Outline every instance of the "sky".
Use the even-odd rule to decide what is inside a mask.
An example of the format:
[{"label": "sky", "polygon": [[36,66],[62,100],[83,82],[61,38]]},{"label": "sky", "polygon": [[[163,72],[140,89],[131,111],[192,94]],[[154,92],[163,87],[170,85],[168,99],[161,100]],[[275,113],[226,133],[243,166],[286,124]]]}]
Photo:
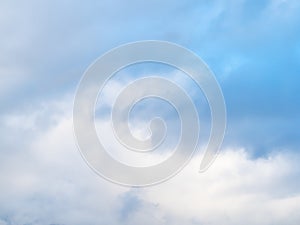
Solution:
[{"label": "sky", "polygon": [[[271,0],[253,1],[247,0],[175,1],[115,1],[4,1],[0,2],[0,172],[0,225],[37,225],[126,224],[131,225],[146,224],[175,224],[198,225],[235,224],[298,225],[300,220],[300,167],[298,162],[300,158],[300,96],[299,92],[300,72],[300,2],[296,0]],[[74,98],[77,86],[84,72],[95,59],[118,45],[141,40],[162,40],[176,43],[189,49],[202,58],[214,73],[223,91],[227,110],[227,129],[221,150],[213,165],[204,173],[198,173],[203,151],[202,144],[190,163],[178,174],[166,182],[146,188],[133,188],[116,185],[98,176],[88,167],[78,151],[73,133],[72,112]],[[146,157],[128,157],[116,143],[108,130],[110,125],[108,111],[118,90],[132,79],[157,73],[174,80],[188,91],[197,106],[203,132],[201,143],[205,143],[209,129],[209,108],[202,93],[179,72],[149,65],[121,71],[107,85],[103,93],[103,103],[96,109],[96,123],[98,134],[112,150],[111,154],[119,159],[138,164],[152,164],[167,157],[178,137],[176,115],[167,108],[159,107],[167,122],[172,127],[169,140],[158,155]],[[132,127],[134,135],[148,136],[147,131],[143,130],[146,120],[157,112],[156,101],[144,104],[133,113]]]}]

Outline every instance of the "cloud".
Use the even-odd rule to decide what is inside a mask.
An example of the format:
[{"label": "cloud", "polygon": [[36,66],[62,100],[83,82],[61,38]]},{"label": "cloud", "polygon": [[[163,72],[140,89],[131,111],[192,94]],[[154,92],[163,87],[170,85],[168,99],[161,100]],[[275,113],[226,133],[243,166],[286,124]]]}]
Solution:
[{"label": "cloud", "polygon": [[[241,224],[296,224],[299,219],[299,204],[300,200],[299,189],[300,183],[298,178],[300,174],[298,163],[300,157],[296,152],[284,151],[270,154],[265,158],[251,158],[245,149],[236,149],[232,148],[223,150],[215,162],[206,173],[198,173],[201,155],[197,155],[178,175],[164,183],[152,187],[137,189],[129,189],[112,184],[93,173],[81,157],[74,143],[70,110],[71,104],[70,98],[67,97],[59,102],[48,103],[50,107],[43,107],[47,118],[56,117],[56,122],[46,126],[41,130],[34,129],[39,122],[35,116],[22,128],[28,132],[36,132],[25,147],[9,152],[1,157],[1,164],[0,181],[1,185],[0,202],[0,217],[4,224],[51,224],[131,224]],[[23,121],[24,114],[16,115],[10,121]],[[15,129],[17,123],[11,122],[7,124],[7,129]],[[37,108],[35,115],[39,114],[42,110]],[[16,136],[21,143],[21,136]]]},{"label": "cloud", "polygon": [[[113,215],[118,205],[118,195],[127,190],[125,189],[108,183],[97,176],[90,170],[81,157],[76,147],[73,136],[71,110],[70,109],[72,102],[70,98],[66,98],[66,100],[61,102],[53,102],[49,104],[44,113],[48,119],[59,117],[59,119],[40,130],[35,129],[39,122],[34,115],[29,122],[22,129],[35,134],[28,137],[24,136],[23,138],[31,140],[23,140],[21,135],[23,132],[17,125],[18,131],[14,131],[16,138],[6,145],[15,146],[14,142],[25,143],[27,145],[19,145],[17,149],[7,149],[7,151],[2,150],[0,180],[1,190],[0,199],[1,203],[0,210],[0,217],[9,224],[82,224],[86,223],[93,224],[115,224]],[[23,122],[24,114],[9,117],[11,121]],[[11,122],[7,124],[7,130],[15,130],[16,122]],[[38,108],[35,115],[39,114],[43,110]],[[69,106],[67,110],[64,110],[65,105]],[[58,113],[63,110],[63,114]]]},{"label": "cloud", "polygon": [[[299,136],[299,51],[299,13],[300,5],[298,0],[242,1],[226,1],[216,0],[203,3],[199,1],[157,1],[144,2],[138,1],[88,1],[84,3],[77,1],[25,2],[1,1],[0,12],[0,103],[0,155],[0,224],[131,224],[272,224],[299,224],[299,219]],[[73,136],[71,112],[74,92],[81,75],[91,62],[106,51],[120,44],[143,39],[158,39],[176,42],[189,48],[205,60],[215,73],[223,88],[228,110],[228,126],[225,143],[227,150],[222,151],[213,166],[205,174],[198,174],[200,158],[196,157],[181,173],[167,182],[147,189],[129,189],[111,184],[95,175],[84,162],[76,148]],[[121,87],[117,81],[110,89],[109,94]],[[183,83],[196,96],[194,85]],[[201,111],[203,100],[195,99]],[[106,104],[111,103],[112,96],[108,94]]]},{"label": "cloud", "polygon": [[137,193],[144,206],[130,215],[133,218],[138,217],[142,217],[140,222],[148,224],[147,220],[150,216],[143,213],[151,210],[155,213],[164,212],[155,224],[264,224],[297,224],[299,217],[298,213],[299,209],[300,196],[298,191],[300,183],[297,179],[300,172],[297,162],[299,155],[292,154],[284,152],[264,158],[251,159],[244,149],[228,149],[220,154],[216,161],[206,173],[202,174],[197,173],[199,159],[195,158],[182,172],[172,179],[158,186],[151,187]]}]

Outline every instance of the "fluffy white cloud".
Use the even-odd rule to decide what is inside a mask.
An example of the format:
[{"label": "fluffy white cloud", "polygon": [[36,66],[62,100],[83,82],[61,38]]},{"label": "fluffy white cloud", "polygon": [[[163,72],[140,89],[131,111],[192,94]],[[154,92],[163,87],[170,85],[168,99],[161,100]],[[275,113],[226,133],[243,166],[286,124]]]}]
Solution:
[{"label": "fluffy white cloud", "polygon": [[[84,162],[76,148],[73,136],[71,112],[71,99],[67,98],[64,103],[52,103],[47,107],[43,107],[47,111],[38,110],[23,128],[29,132],[36,132],[31,140],[22,148],[8,152],[2,151],[0,176],[1,196],[0,216],[2,224],[132,224],[260,224],[295,224],[299,221],[300,199],[299,189],[300,185],[298,179],[300,172],[298,164],[299,155],[285,151],[275,153],[266,158],[251,158],[244,149],[229,149],[222,151],[216,161],[206,173],[198,173],[200,159],[200,155],[196,156],[178,175],[164,183],[152,187],[136,189],[130,189],[112,184],[93,173]],[[34,119],[42,111],[47,118],[56,117],[55,122],[41,130],[29,129],[30,126],[35,127],[39,120]],[[5,128],[18,129],[17,123],[7,123]],[[23,114],[13,119],[10,121],[21,121]],[[16,142],[22,136],[16,137]]]},{"label": "fluffy white cloud", "polygon": [[[111,184],[103,180],[90,170],[81,157],[79,152],[76,147],[73,136],[71,109],[72,98],[67,98],[66,101],[49,103],[48,107],[40,106],[38,110],[25,114],[7,116],[1,119],[8,121],[5,126],[7,130],[12,130],[15,135],[15,141],[8,144],[13,145],[18,141],[19,144],[17,149],[2,150],[0,180],[1,191],[0,196],[0,218],[10,224],[110,224],[114,224],[115,219],[113,215],[118,208],[118,195],[127,189],[120,187]],[[36,129],[40,122],[37,115],[52,122],[41,130]],[[22,135],[25,131],[35,134],[23,145]],[[21,126],[24,116],[30,123],[25,122],[25,126]],[[60,114],[61,110],[65,112]]]},{"label": "fluffy white cloud", "polygon": [[250,158],[248,154],[242,149],[227,149],[220,154],[216,161],[207,172],[201,174],[197,173],[200,159],[196,157],[183,171],[174,178],[158,186],[149,188],[140,193],[140,198],[147,202],[157,205],[158,210],[163,211],[166,218],[170,218],[175,222],[178,218],[178,223],[171,222],[173,224],[213,224],[298,224],[300,217],[298,213],[300,209],[300,195],[299,191],[300,183],[297,179],[300,173],[300,170],[298,165],[299,155],[293,154],[286,152],[277,153],[267,158]]},{"label": "fluffy white cloud", "polygon": [[[298,225],[300,220],[300,181],[299,154],[288,149],[280,152],[270,153],[264,158],[249,157],[246,149],[230,147],[222,152],[208,172],[199,175],[200,156],[195,157],[187,167],[171,180],[156,186],[139,189],[130,189],[112,184],[93,173],[80,156],[73,137],[72,120],[72,97],[50,102],[48,96],[60,97],[76,84],[80,76],[90,61],[105,51],[119,44],[142,39],[161,39],[184,44],[212,63],[213,68],[221,78],[228,78],[229,88],[234,91],[226,93],[232,114],[239,112],[247,117],[247,125],[241,126],[244,122],[238,121],[239,126],[231,128],[231,132],[241,133],[247,129],[251,134],[239,142],[245,144],[246,139],[257,144],[262,140],[282,134],[287,134],[278,142],[291,142],[290,136],[298,141],[296,130],[298,114],[292,96],[297,96],[297,80],[285,73],[292,71],[297,78],[298,58],[293,58],[294,43],[298,42],[299,0],[277,0],[256,2],[252,1],[211,1],[206,4],[194,1],[186,2],[157,1],[144,2],[106,1],[96,2],[53,1],[49,2],[29,1],[23,2],[1,1],[0,27],[1,33],[0,54],[0,112],[0,225],[28,224],[75,224],[112,224],[144,225],[163,224],[209,225],[220,224],[277,224]],[[274,105],[278,104],[277,94],[277,85],[271,82],[279,78],[287,97],[281,96],[285,103],[291,103],[286,111],[274,112]],[[252,78],[259,75],[259,84],[268,84],[261,90],[256,90],[257,98],[234,80],[242,75],[247,87],[251,85]],[[253,114],[252,110],[260,112],[269,105],[273,113],[259,120],[248,119]],[[273,133],[263,127],[264,133],[256,130],[262,124],[274,124],[274,117],[279,114],[283,122],[278,126],[270,126]],[[118,82],[107,91],[105,103],[110,104],[113,100],[111,93],[121,88]],[[262,63],[269,64],[272,68],[257,75],[251,69],[259,70]],[[268,98],[263,105],[257,104],[264,95]],[[286,126],[286,119],[291,117],[293,126]],[[252,141],[253,133],[264,138]],[[247,72],[238,71],[245,63]],[[249,108],[239,100],[252,103]],[[238,96],[238,102],[232,102],[232,96]],[[234,72],[239,75],[230,80]],[[46,102],[36,106],[36,101]],[[294,111],[295,119],[289,115]],[[259,67],[251,66],[248,61]],[[274,59],[275,55],[282,56]]]}]

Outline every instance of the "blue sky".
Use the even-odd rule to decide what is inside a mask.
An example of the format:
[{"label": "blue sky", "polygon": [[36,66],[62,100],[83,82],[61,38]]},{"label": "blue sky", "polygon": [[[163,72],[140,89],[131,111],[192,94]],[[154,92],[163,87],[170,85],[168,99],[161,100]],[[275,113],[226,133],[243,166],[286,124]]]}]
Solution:
[{"label": "blue sky", "polygon": [[[1,1],[0,6],[0,125],[1,138],[0,145],[0,224],[185,224],[240,224],[250,213],[249,224],[298,224],[300,204],[299,182],[300,168],[298,164],[300,141],[300,96],[299,91],[300,75],[300,3],[296,0],[249,1],[245,0],[181,1],[105,1],[46,1]],[[198,174],[199,155],[177,176],[161,185],[145,189],[130,189],[111,184],[95,175],[85,164],[77,150],[72,129],[72,105],[76,87],[86,68],[98,57],[114,47],[129,42],[151,39],[170,41],[187,47],[203,59],[214,72],[222,88],[226,102],[228,116],[225,140],[219,157],[206,174]],[[113,84],[117,87],[124,81],[116,79]],[[193,93],[193,86],[187,86]]]}]

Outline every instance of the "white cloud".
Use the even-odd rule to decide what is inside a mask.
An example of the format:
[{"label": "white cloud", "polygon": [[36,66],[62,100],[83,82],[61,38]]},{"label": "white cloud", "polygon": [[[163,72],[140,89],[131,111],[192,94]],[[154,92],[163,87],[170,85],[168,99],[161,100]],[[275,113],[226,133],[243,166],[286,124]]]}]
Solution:
[{"label": "white cloud", "polygon": [[[113,224],[188,224],[277,224],[298,225],[300,220],[299,212],[300,208],[299,155],[295,153],[280,152],[272,154],[267,158],[250,158],[246,150],[232,148],[222,152],[210,169],[204,174],[198,174],[200,158],[195,157],[184,170],[169,181],[153,187],[132,190],[112,184],[94,174],[82,159],[76,148],[73,136],[71,109],[72,98],[68,97],[59,101],[47,102],[38,106],[32,105],[1,116],[0,169],[0,224]],[[273,0],[269,5],[260,8],[262,12],[254,17],[252,13],[244,18],[245,1],[212,1],[211,5],[197,5],[193,2],[186,4],[165,1],[149,2],[136,1],[128,7],[128,2],[100,2],[95,7],[94,3],[54,2],[45,4],[34,1],[19,4],[1,1],[0,29],[2,33],[0,47],[0,96],[4,101],[1,109],[15,105],[17,100],[28,104],[36,104],[31,100],[37,96],[42,98],[48,92],[58,92],[57,85],[66,91],[64,77],[68,76],[72,82],[77,79],[89,62],[105,50],[128,41],[153,38],[175,41],[182,43],[205,56],[219,61],[224,56],[227,67],[220,73],[227,76],[243,64],[239,51],[255,47],[274,41],[278,35],[293,36],[298,21],[299,1]],[[138,199],[138,207],[131,207],[136,203],[124,200],[123,195]],[[118,90],[120,87],[116,82],[107,93]],[[237,59],[230,57],[231,48],[237,51]],[[113,95],[107,95],[107,103],[111,103]],[[271,35],[276,37],[270,40]]]},{"label": "white cloud", "polygon": [[[0,199],[1,203],[0,208],[0,218],[7,218],[9,224],[49,224],[53,223],[62,224],[114,224],[114,211],[117,210],[118,202],[118,195],[128,189],[116,186],[105,181],[100,178],[90,170],[81,157],[76,147],[73,136],[71,112],[72,99],[68,98],[63,103],[59,102],[49,104],[45,113],[48,120],[59,115],[59,120],[41,130],[33,129],[39,124],[34,115],[30,120],[31,122],[26,124],[19,133],[14,130],[15,134],[22,134],[24,129],[28,132],[33,132],[34,134],[28,145],[19,146],[19,149],[14,149],[1,157],[0,184],[1,188]],[[9,117],[11,121],[18,121],[23,122],[24,114]],[[10,122],[6,124],[6,128],[15,130],[16,122]],[[22,143],[22,136],[15,136],[15,142]],[[68,102],[69,108],[62,114],[58,113],[63,109]],[[38,108],[36,112],[30,112],[36,116],[43,110]]]},{"label": "white cloud", "polygon": [[[149,204],[157,205],[156,211],[163,212],[163,217],[167,220],[158,224],[168,224],[171,220],[173,224],[193,224],[193,220],[197,224],[298,224],[300,217],[298,213],[300,209],[300,194],[299,192],[300,182],[296,180],[300,173],[297,161],[299,155],[286,153],[282,152],[266,158],[251,159],[243,149],[228,149],[220,154],[216,161],[206,173],[202,174],[197,173],[199,166],[199,158],[194,158],[190,164],[180,173],[172,179],[160,185],[145,189],[139,193],[140,199]],[[133,213],[133,216],[140,216],[144,214],[144,207],[137,212]],[[142,223],[147,220],[148,216],[144,216]]]},{"label": "white cloud", "polygon": [[[204,173],[198,173],[200,159],[198,154],[178,175],[166,182],[152,187],[137,189],[129,189],[112,184],[93,173],[80,156],[74,143],[71,114],[71,101],[67,99],[65,104],[52,104],[58,108],[45,107],[50,111],[49,119],[54,111],[61,111],[60,106],[65,109],[54,124],[42,130],[37,130],[29,146],[25,146],[21,151],[13,151],[1,158],[0,181],[1,185],[0,202],[0,217],[3,221],[7,220],[13,224],[49,224],[53,223],[64,224],[208,224],[295,224],[299,221],[300,199],[299,189],[300,185],[298,179],[300,172],[298,164],[299,154],[285,152],[275,153],[267,158],[250,158],[244,149],[228,149],[222,152],[208,171]],[[138,207],[133,207],[135,203],[130,201],[131,197],[139,200]],[[123,197],[128,195],[129,200],[125,202]]]}]

